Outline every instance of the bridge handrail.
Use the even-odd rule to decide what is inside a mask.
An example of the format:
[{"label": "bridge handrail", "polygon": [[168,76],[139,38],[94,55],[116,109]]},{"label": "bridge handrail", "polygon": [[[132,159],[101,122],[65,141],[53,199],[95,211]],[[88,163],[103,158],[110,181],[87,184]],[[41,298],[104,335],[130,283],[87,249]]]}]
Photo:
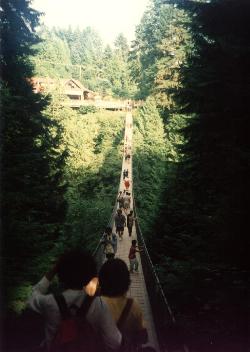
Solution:
[{"label": "bridge handrail", "polygon": [[[103,239],[104,235],[104,230],[101,236],[96,248],[92,254],[96,261],[98,270],[99,270],[103,263],[104,259],[103,246],[102,248],[101,240]],[[110,226],[111,228],[113,227],[115,214],[118,206],[117,203],[118,193],[119,195],[120,184],[119,184],[115,200],[115,203],[109,220],[106,226],[106,227]]]},{"label": "bridge handrail", "polygon": [[[114,206],[109,220],[107,224],[107,226],[111,226],[112,227],[114,219],[114,215],[116,211],[117,207],[117,201],[116,201]],[[104,235],[104,231],[103,233],[98,244],[97,245],[97,246],[94,251],[92,255],[95,257],[96,257],[98,251],[101,247],[101,240]],[[117,197],[116,198],[117,200]]]},{"label": "bridge handrail", "polygon": [[168,302],[164,292],[161,285],[160,281],[157,274],[155,270],[146,245],[142,234],[137,216],[135,202],[133,199],[135,217],[137,218],[136,223],[137,233],[137,237],[139,234],[140,240],[141,244],[142,242],[143,249],[149,263],[152,270],[153,275],[158,286],[164,301],[166,305],[173,323],[176,323],[176,321]]},{"label": "bridge handrail", "polygon": [[145,282],[149,297],[151,306],[158,339],[161,351],[164,352],[169,352],[172,350],[178,350],[178,352],[187,352],[189,351],[187,347],[184,343],[181,336],[180,331],[178,331],[176,320],[167,299],[151,259],[145,242],[142,233],[139,223],[136,208],[135,200],[133,198],[133,207],[136,220],[135,222],[138,244],[144,249],[140,254]]}]

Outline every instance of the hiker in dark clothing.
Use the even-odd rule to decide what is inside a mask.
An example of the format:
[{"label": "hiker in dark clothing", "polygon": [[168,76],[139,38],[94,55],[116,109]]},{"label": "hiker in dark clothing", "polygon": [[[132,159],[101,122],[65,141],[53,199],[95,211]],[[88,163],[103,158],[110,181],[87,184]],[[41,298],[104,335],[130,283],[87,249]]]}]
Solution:
[{"label": "hiker in dark clothing", "polygon": [[124,168],[123,173],[123,181],[125,179],[126,175],[126,170]]},{"label": "hiker in dark clothing", "polygon": [[119,208],[122,209],[124,208],[124,194],[123,196],[122,191],[120,191],[118,196],[117,201],[119,204]]},{"label": "hiker in dark clothing", "polygon": [[130,154],[126,154],[125,156],[125,160],[129,162],[130,156]]},{"label": "hiker in dark clothing", "polygon": [[[96,265],[94,259],[88,254],[80,250],[72,250],[67,252],[62,256],[54,267],[33,287],[33,291],[29,299],[28,304],[32,310],[39,313],[44,317],[45,323],[45,339],[43,342],[44,347],[53,351],[52,347],[59,328],[62,321],[60,310],[56,298],[53,294],[47,294],[48,289],[53,278],[56,274],[60,282],[64,289],[60,296],[68,308],[73,317],[86,299],[87,295],[94,296],[98,282]],[[121,343],[122,337],[114,322],[107,306],[101,297],[94,297],[86,314],[86,319],[104,345],[107,350],[112,351],[119,349]]]},{"label": "hiker in dark clothing", "polygon": [[118,208],[117,213],[115,217],[115,221],[116,231],[118,234],[120,239],[122,239],[123,234],[124,230],[124,228],[126,221],[125,217],[122,213],[122,211],[123,210],[119,209]]},{"label": "hiker in dark clothing", "polygon": [[133,210],[131,210],[129,214],[127,216],[127,225],[129,236],[133,235],[132,234],[132,230],[134,222],[136,219],[133,215]]}]

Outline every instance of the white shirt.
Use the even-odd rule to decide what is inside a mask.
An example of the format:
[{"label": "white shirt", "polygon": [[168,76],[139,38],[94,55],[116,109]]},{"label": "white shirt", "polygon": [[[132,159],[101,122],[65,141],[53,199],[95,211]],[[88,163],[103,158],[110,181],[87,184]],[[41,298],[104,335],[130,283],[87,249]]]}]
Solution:
[{"label": "white shirt", "polygon": [[[61,320],[61,315],[57,304],[52,294],[46,294],[50,284],[49,280],[44,276],[33,288],[32,294],[28,301],[28,305],[35,311],[43,315],[45,320],[45,343],[49,346],[57,331]],[[98,333],[102,339],[104,344],[108,350],[115,350],[119,348],[121,343],[122,337],[117,327],[105,302],[100,297],[96,297],[93,301],[86,315],[86,319]],[[76,305],[79,309],[86,295],[86,293],[82,290],[76,290],[68,289],[62,293],[68,306]]]}]

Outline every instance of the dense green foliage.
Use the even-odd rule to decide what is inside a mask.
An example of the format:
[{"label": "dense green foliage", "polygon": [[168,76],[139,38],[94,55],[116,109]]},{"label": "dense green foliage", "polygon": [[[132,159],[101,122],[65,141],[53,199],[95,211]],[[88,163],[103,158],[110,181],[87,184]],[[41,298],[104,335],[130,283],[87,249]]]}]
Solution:
[{"label": "dense green foliage", "polygon": [[[58,88],[46,96],[33,93],[27,79],[33,75],[33,69],[29,57],[35,53],[31,50],[31,45],[35,44],[42,58],[46,51],[52,55],[57,55],[57,59],[63,60],[63,46],[66,58],[69,52],[65,43],[59,37],[55,39],[58,46],[45,48],[44,41],[40,42],[32,30],[38,22],[38,13],[29,7],[29,1],[21,2],[5,1],[1,15],[2,49],[1,64],[4,68],[1,77],[1,101],[2,107],[1,138],[1,186],[2,226],[3,234],[2,249],[4,257],[3,269],[4,302],[11,311],[21,311],[33,284],[43,275],[57,255],[70,246],[82,246],[91,250],[96,246],[113,208],[119,180],[121,157],[121,141],[123,137],[124,115],[116,112],[101,112],[89,107],[83,111],[75,111],[62,105],[62,98]],[[46,74],[53,72],[53,65],[41,66]],[[58,77],[65,72],[58,73]]]},{"label": "dense green foliage", "polygon": [[[83,114],[62,106],[58,96],[53,95],[49,104],[44,111],[44,116],[49,116],[59,123],[62,129],[62,134],[58,150],[68,150],[64,166],[58,166],[57,170],[63,172],[63,181],[67,186],[64,198],[67,205],[67,212],[61,213],[60,224],[62,230],[58,236],[48,236],[44,233],[34,245],[33,238],[27,237],[27,242],[22,239],[22,253],[17,242],[11,243],[4,249],[6,254],[8,248],[12,252],[10,258],[15,265],[16,271],[8,265],[8,277],[10,283],[6,281],[10,308],[16,311],[21,309],[34,281],[39,279],[54,259],[67,248],[81,246],[92,251],[97,245],[104,228],[107,224],[115,202],[120,173],[123,135],[124,127],[124,115],[116,112],[100,112]],[[31,248],[33,260],[35,267],[27,267],[31,262],[30,255],[22,265],[27,268],[24,272],[18,260],[23,260],[21,253],[27,254]],[[39,235],[38,228],[28,228],[37,239]],[[55,210],[48,208],[46,214],[54,214]],[[15,284],[9,285],[15,277]],[[39,252],[35,249],[37,244]],[[55,129],[50,132],[55,134]],[[50,191],[55,193],[55,189]],[[29,200],[34,201],[34,197]],[[65,214],[66,218],[61,217]]]},{"label": "dense green foliage", "polygon": [[[138,27],[133,51],[131,55],[131,66],[135,68],[133,74],[139,85],[141,97],[154,96],[159,110],[165,123],[167,164],[160,211],[153,222],[144,228],[151,253],[167,293],[177,312],[182,312],[181,319],[188,330],[188,340],[199,349],[204,350],[208,339],[213,342],[215,351],[227,349],[227,344],[235,344],[232,351],[245,350],[247,318],[246,310],[247,302],[246,273],[248,240],[247,233],[243,228],[248,228],[247,219],[247,189],[249,189],[249,157],[248,124],[249,77],[247,66],[250,52],[249,31],[249,3],[245,1],[218,0],[209,2],[203,1],[169,1],[155,0]],[[140,215],[146,224],[148,214],[144,213],[147,201],[142,199],[138,206]],[[159,206],[159,202],[152,204],[151,211]],[[233,336],[229,343],[225,337],[229,334]],[[140,174],[148,169],[146,164]]]},{"label": "dense green foliage", "polygon": [[31,46],[38,41],[33,29],[38,23],[39,14],[29,7],[29,1],[18,2],[10,0],[2,2],[1,21],[1,38],[2,50],[0,63],[3,69],[1,73],[1,102],[2,106],[1,135],[1,163],[2,229],[4,235],[2,245],[4,256],[4,285],[7,291],[10,287],[15,287],[27,279],[28,267],[36,266],[37,258],[51,248],[53,241],[57,239],[62,231],[62,225],[65,213],[64,188],[62,177],[62,169],[64,165],[64,151],[59,149],[62,130],[58,121],[41,113],[49,102],[45,98],[34,94],[26,79],[32,75],[32,68],[28,56],[32,53]]},{"label": "dense green foliage", "polygon": [[61,78],[67,78],[76,73],[71,65],[71,55],[69,47],[67,42],[59,37],[53,32],[45,28],[44,27],[40,34],[41,42],[36,45],[36,56],[32,56],[32,60],[34,64],[35,71],[35,75],[42,77]]},{"label": "dense green foliage", "polygon": [[115,202],[120,174],[122,154],[122,146],[124,127],[124,115],[114,112],[99,112],[97,113],[83,115],[78,113],[72,114],[64,121],[65,131],[64,142],[68,147],[68,151],[69,155],[67,159],[66,172],[66,177],[68,184],[68,190],[66,196],[69,207],[67,215],[66,224],[65,239],[68,245],[79,245],[93,250],[99,241],[101,233],[107,224]]},{"label": "dense green foliage", "polygon": [[164,126],[161,118],[157,109],[153,98],[149,98],[144,105],[134,116],[133,120],[134,124],[133,149],[133,170],[134,188],[136,205],[140,211],[140,223],[143,233],[147,232],[149,229],[153,229],[155,224],[154,222],[160,210],[162,189],[164,189],[164,178],[166,171],[166,150]]},{"label": "dense green foliage", "polygon": [[70,26],[68,29],[51,29],[43,28],[40,33],[40,37],[44,40],[36,46],[37,54],[32,59],[35,65],[35,74],[42,77],[61,78],[75,78],[80,80],[87,88],[100,93],[104,97],[108,96],[112,97],[131,98],[136,90],[136,86],[130,76],[128,59],[129,47],[126,39],[123,34],[119,34],[114,43],[114,48],[111,48],[108,44],[105,48],[98,33],[89,27],[82,30],[78,28],[73,30]]}]

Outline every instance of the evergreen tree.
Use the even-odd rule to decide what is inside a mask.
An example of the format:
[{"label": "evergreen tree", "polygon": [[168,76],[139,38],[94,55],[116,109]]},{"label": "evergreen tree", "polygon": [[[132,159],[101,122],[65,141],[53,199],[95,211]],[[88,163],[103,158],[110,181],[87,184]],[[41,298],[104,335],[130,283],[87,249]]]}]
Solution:
[{"label": "evergreen tree", "polygon": [[[218,0],[211,1],[195,0],[155,0],[154,5],[144,17],[142,22],[138,28],[132,60],[135,64],[133,73],[139,83],[144,85],[140,91],[140,96],[145,97],[151,95],[155,97],[164,119],[167,138],[167,153],[166,174],[161,201],[162,206],[155,223],[149,224],[150,248],[152,257],[158,268],[161,279],[169,298],[173,303],[188,330],[187,336],[195,335],[189,342],[191,349],[203,350],[207,339],[213,341],[214,351],[231,349],[234,351],[247,350],[247,301],[248,285],[245,279],[247,260],[248,236],[244,228],[248,228],[247,213],[249,178],[249,129],[248,117],[249,81],[248,67],[250,48],[249,37],[250,9],[248,1]],[[144,212],[145,204],[142,197],[139,204],[143,223],[147,221],[147,216]],[[206,303],[209,309],[206,313],[203,308]],[[228,337],[226,343],[222,338],[226,333]]]},{"label": "evergreen tree", "polygon": [[[185,179],[189,182],[200,216],[204,217],[204,230],[209,229],[210,243],[213,253],[217,253],[217,259],[235,263],[245,263],[246,258],[247,238],[244,231],[239,235],[239,224],[243,228],[246,223],[246,210],[247,206],[246,189],[249,185],[249,179],[244,176],[248,174],[249,166],[247,159],[249,155],[249,144],[246,135],[249,110],[247,103],[248,99],[249,74],[246,74],[250,43],[248,34],[250,29],[249,22],[250,4],[244,0],[236,2],[229,0],[207,3],[189,2],[180,6],[196,15],[191,28],[195,44],[196,50],[181,71],[183,86],[175,95],[177,103],[183,107],[181,111],[189,116],[188,125],[184,132],[187,142],[183,149],[185,154],[184,171],[190,175]],[[223,21],[220,20],[223,13]]]},{"label": "evergreen tree", "polygon": [[117,54],[121,55],[124,61],[126,61],[128,57],[129,49],[128,43],[126,38],[121,32],[116,38],[114,42],[115,49],[117,53]]},{"label": "evergreen tree", "polygon": [[30,7],[30,1],[22,1],[6,0],[1,3],[1,41],[2,45],[1,64],[3,68],[1,75],[2,121],[1,126],[2,143],[1,147],[2,153],[2,192],[3,242],[3,248],[5,260],[4,271],[5,284],[9,287],[17,286],[33,269],[34,263],[39,261],[39,256],[45,253],[51,248],[61,232],[64,215],[64,203],[63,196],[64,190],[61,179],[61,169],[64,158],[58,148],[60,133],[60,127],[55,120],[49,118],[41,113],[48,103],[44,97],[34,94],[28,80],[32,75],[32,67],[29,58],[33,51],[32,47],[38,40],[34,31],[39,19],[39,13]]},{"label": "evergreen tree", "polygon": [[59,38],[54,28],[53,32],[46,28],[43,28],[39,33],[40,39],[41,37],[41,42],[35,46],[37,52],[36,56],[31,58],[34,63],[34,74],[41,77],[60,78],[67,78],[71,77],[72,73],[72,69],[70,53],[69,47],[65,39]]},{"label": "evergreen tree", "polygon": [[155,99],[151,97],[146,100],[146,101],[143,107],[139,109],[134,119],[133,157],[133,172],[135,199],[141,217],[140,222],[144,233],[146,237],[151,236],[153,226],[161,206],[161,197],[162,189],[164,186],[164,181],[166,169],[166,147],[165,134],[163,122],[157,109]]},{"label": "evergreen tree", "polygon": [[159,20],[163,16],[159,16],[157,8],[152,5],[145,13],[139,25],[136,30],[136,38],[132,45],[132,52],[130,53],[131,67],[131,73],[133,78],[139,86],[139,92],[138,97],[144,99],[150,95],[154,87],[155,78],[157,70],[156,65],[157,59],[159,56],[159,50],[157,46],[161,41],[164,36],[165,28],[162,28],[162,21]]}]

